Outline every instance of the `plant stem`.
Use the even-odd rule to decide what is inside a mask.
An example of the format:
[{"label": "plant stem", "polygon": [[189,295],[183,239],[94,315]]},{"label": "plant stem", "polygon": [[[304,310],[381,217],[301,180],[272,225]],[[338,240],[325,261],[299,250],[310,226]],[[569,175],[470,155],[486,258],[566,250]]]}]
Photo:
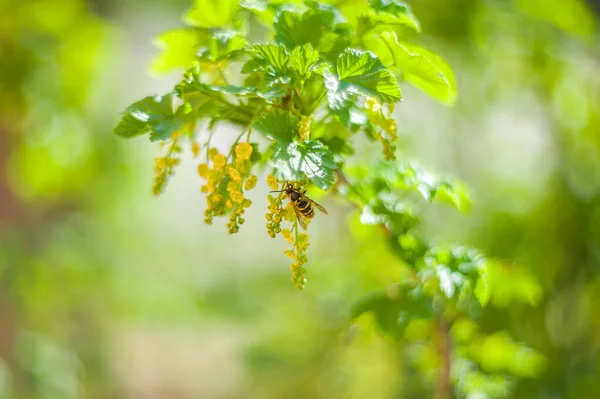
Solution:
[{"label": "plant stem", "polygon": [[[452,343],[450,333],[450,329],[451,325],[441,316],[437,316],[435,321],[437,334],[438,346],[438,351],[441,362],[440,371],[435,389],[435,399],[453,399],[453,388],[451,380],[452,350]],[[354,207],[360,210],[364,204],[368,203],[367,199],[362,196],[353,186],[344,174],[340,169],[335,169],[338,179],[334,189],[339,192],[339,185],[347,185],[347,189],[358,197],[362,203],[355,202],[351,203]],[[398,234],[394,231],[384,224],[380,225],[386,236],[396,243]]]},{"label": "plant stem", "polygon": [[219,67],[218,70],[218,74],[221,79],[222,79],[225,84],[228,84],[228,82],[226,78],[222,69],[222,68]]},{"label": "plant stem", "polygon": [[215,131],[216,130],[212,129],[209,131],[209,135],[205,144],[206,152],[206,163],[208,164],[210,160],[209,157],[210,144],[214,133]]},{"label": "plant stem", "polygon": [[245,134],[246,134],[248,130],[248,134],[247,138],[249,139],[250,136],[249,127],[246,129],[242,130],[242,131],[238,136],[232,145],[229,153],[227,158],[229,161],[229,159],[233,154],[235,150],[236,146],[244,135]]},{"label": "plant stem", "polygon": [[453,399],[453,392],[451,380],[452,348],[452,344],[450,334],[450,324],[441,316],[436,316],[436,325],[439,345],[438,350],[440,356],[441,364],[436,387],[435,399]]}]

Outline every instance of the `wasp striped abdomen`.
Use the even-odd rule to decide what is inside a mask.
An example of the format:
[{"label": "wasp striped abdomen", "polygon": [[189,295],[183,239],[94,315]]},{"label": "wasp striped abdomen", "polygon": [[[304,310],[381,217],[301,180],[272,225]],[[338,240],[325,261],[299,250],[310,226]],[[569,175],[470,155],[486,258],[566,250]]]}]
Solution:
[{"label": "wasp striped abdomen", "polygon": [[301,200],[296,203],[297,210],[298,209],[303,216],[310,219],[310,218],[314,217],[314,211],[309,202],[305,200]]}]

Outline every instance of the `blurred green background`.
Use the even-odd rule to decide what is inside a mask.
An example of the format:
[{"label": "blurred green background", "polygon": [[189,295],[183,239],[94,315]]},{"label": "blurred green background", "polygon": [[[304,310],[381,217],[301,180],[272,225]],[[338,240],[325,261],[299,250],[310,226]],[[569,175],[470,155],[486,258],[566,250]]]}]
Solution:
[{"label": "blurred green background", "polygon": [[[367,317],[351,324],[347,321],[352,301],[401,278],[398,265],[376,229],[360,225],[351,207],[335,197],[322,199],[331,215],[318,217],[311,226],[307,289],[299,293],[291,284],[283,240],[270,240],[264,228],[267,184],[251,192],[254,203],[239,234],[228,237],[224,224],[203,225],[204,202],[190,153],[162,196],[151,197],[152,164],[157,148],[142,140],[123,141],[110,134],[122,109],[134,100],[170,87],[178,76],[156,77],[146,71],[157,52],[151,39],[166,29],[181,26],[180,16],[191,4],[186,0],[168,1],[0,0],[0,398],[133,398],[138,399],[239,398],[432,398],[431,374],[437,368],[436,353],[416,324],[401,344],[384,337]],[[415,159],[437,171],[463,179],[472,189],[475,208],[465,217],[437,204],[425,212],[423,229],[439,243],[456,242],[481,248],[486,254],[508,261],[494,270],[492,299],[479,326],[461,326],[453,333],[457,343],[464,339],[483,371],[517,376],[513,384],[463,379],[461,364],[453,364],[453,381],[477,387],[466,398],[595,398],[600,390],[600,318],[595,313],[600,300],[600,51],[597,23],[598,2],[579,0],[414,0],[409,3],[423,24],[423,41],[448,59],[456,71],[460,98],[455,108],[446,108],[409,87],[403,87],[405,101],[396,108],[402,158]],[[517,342],[522,342],[544,358],[534,364]],[[473,327],[489,333],[486,339],[468,341]],[[225,144],[232,140],[225,126],[218,137]]]}]

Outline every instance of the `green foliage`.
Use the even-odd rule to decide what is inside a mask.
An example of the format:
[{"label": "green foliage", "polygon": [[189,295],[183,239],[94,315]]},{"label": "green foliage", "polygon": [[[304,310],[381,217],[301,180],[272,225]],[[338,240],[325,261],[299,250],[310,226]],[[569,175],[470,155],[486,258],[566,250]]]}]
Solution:
[{"label": "green foliage", "polygon": [[395,79],[376,56],[368,52],[349,49],[339,56],[333,73],[324,71],[325,83],[328,93],[329,106],[334,110],[347,108],[357,95],[361,95],[378,98],[385,103],[394,103],[400,100],[401,94]]},{"label": "green foliage", "polygon": [[195,53],[198,49],[204,38],[200,36],[204,33],[191,27],[190,28],[176,29],[165,32],[157,37],[154,42],[155,46],[163,50],[154,60],[152,69],[156,72],[161,73],[167,72],[177,68],[185,68],[191,66],[196,59]]},{"label": "green foliage", "polygon": [[275,169],[275,174],[278,179],[284,181],[298,181],[306,177],[319,188],[326,190],[330,187],[334,180],[333,171],[336,166],[332,154],[324,144],[316,140],[309,140],[295,143],[294,139],[300,128],[300,120],[292,113],[279,110],[269,114],[263,114],[254,122],[253,127],[267,138],[273,140],[271,161]]},{"label": "green foliage", "polygon": [[[134,167],[147,148],[104,135],[120,101],[153,85],[142,77],[127,79],[144,54],[121,47],[127,43],[148,43],[142,32],[182,7],[182,1],[160,3],[69,0],[1,1],[0,132],[0,248],[2,359],[0,363],[0,395],[3,399],[155,397],[167,391],[183,397],[240,398],[552,398],[589,399],[600,389],[596,309],[600,301],[599,230],[600,134],[597,23],[590,0],[550,1],[423,0],[412,2],[415,14],[401,1],[343,0],[325,4],[256,0],[226,3],[198,1],[188,16],[192,26],[177,28],[157,37],[158,55],[151,68],[157,73],[184,72],[173,92],[140,100],[125,111],[116,133],[128,138],[143,135],[156,141],[154,193],[164,192],[179,163],[197,163],[206,200],[206,221],[227,224],[227,231],[243,233],[226,239],[199,225],[197,187],[179,187],[161,199],[144,198],[144,166]],[[338,108],[329,107],[324,75],[336,77],[337,60],[347,51],[371,51],[399,83],[406,103],[383,103],[380,95],[364,96],[360,84]],[[299,296],[285,281],[287,270],[255,223],[261,195],[283,188],[282,173],[295,174],[294,186],[328,208],[330,216],[319,213],[303,233],[285,193],[269,196],[268,233],[284,237],[294,286],[309,288]],[[404,84],[414,85],[442,103],[452,104],[455,88],[444,62],[421,46],[427,43],[457,62],[463,100],[437,121],[439,109],[414,102]],[[449,208],[468,209],[468,197],[460,182],[444,178],[452,168],[466,174],[479,198],[474,212],[463,216]],[[311,181],[311,172],[289,155],[315,164],[331,158],[333,183]],[[259,122],[281,113],[292,122],[268,126]],[[422,168],[406,159],[419,157],[421,151],[435,164]],[[221,387],[219,370],[238,370]],[[280,60],[257,50],[259,45],[279,51]],[[202,356],[207,349],[229,348],[218,356]],[[256,175],[270,173],[268,190]],[[169,371],[187,369],[196,380]],[[450,244],[458,240],[485,250]],[[442,173],[442,179],[425,171],[431,167]],[[150,357],[153,368],[137,367]],[[120,31],[138,35],[124,41]],[[218,368],[204,366],[218,357]]]},{"label": "green foliage", "polygon": [[309,43],[302,46],[294,48],[290,56],[289,61],[290,68],[298,72],[300,78],[305,80],[309,78],[318,65],[319,59],[319,54],[316,50],[315,51]]},{"label": "green foliage", "polygon": [[[293,6],[265,2],[243,3],[239,8],[235,2],[209,3],[197,1],[184,20],[193,27],[172,30],[160,36],[157,42],[162,51],[155,64],[155,71],[167,71],[182,67],[187,69],[182,80],[171,93],[162,96],[148,97],[128,107],[114,133],[122,137],[133,137],[149,133],[151,141],[168,141],[183,134],[193,139],[195,127],[205,119],[213,133],[223,121],[240,126],[246,131],[249,144],[253,129],[273,142],[268,150],[254,152],[268,158],[254,160],[257,165],[270,164],[276,177],[283,181],[307,181],[326,191],[334,182],[334,170],[343,166],[345,156],[354,152],[350,135],[363,130],[369,138],[382,141],[386,159],[395,159],[396,124],[391,116],[392,106],[385,114],[379,103],[392,104],[402,99],[396,78],[379,57],[390,57],[389,50],[373,53],[362,49],[362,40],[356,41],[352,31],[353,25],[364,35],[360,17],[351,22],[335,7],[313,1]],[[449,103],[454,94],[447,86],[442,90],[439,85],[453,81],[449,67],[432,53],[420,48],[419,62],[409,62],[394,51],[391,66],[398,67],[405,79]],[[370,3],[369,16],[394,20],[396,24],[409,26],[418,31],[418,22],[407,5],[394,1],[375,1]],[[244,19],[269,10],[274,11],[272,24],[275,42],[247,45]],[[461,207],[465,199],[451,184],[424,188],[431,194]],[[370,34],[377,31],[381,38],[396,38],[396,30],[385,31],[386,24],[377,21],[378,29],[370,29]],[[228,76],[233,73],[245,74],[242,85],[230,83]],[[210,152],[210,139],[201,149]],[[244,60],[242,67],[237,64],[233,60]]]},{"label": "green foliage", "polygon": [[270,67],[274,73],[280,73],[284,72],[289,59],[289,54],[283,45],[263,44],[257,44],[252,47],[250,51],[254,53],[256,58],[251,59],[258,64],[256,67],[243,69],[244,72],[253,72],[259,70],[265,70]]},{"label": "green foliage", "polygon": [[362,17],[362,22],[367,21],[371,28],[380,25],[394,26],[394,25],[407,27],[417,32],[417,33],[421,31],[420,23],[408,5],[403,2],[395,0],[370,0],[370,4],[372,8],[367,16]]},{"label": "green foliage", "polygon": [[393,197],[392,202],[396,203],[401,202],[401,198],[408,193],[412,193],[425,200],[431,202],[437,201],[449,204],[461,211],[469,210],[470,204],[469,197],[465,186],[458,182],[446,179],[439,178],[415,163],[400,163],[385,161],[378,161],[366,167],[355,168],[351,171],[353,175],[360,176],[360,182],[355,185],[356,193],[364,200],[369,202],[374,199],[383,201]]},{"label": "green foliage", "polygon": [[235,30],[217,30],[210,33],[210,37],[203,41],[201,46],[197,53],[197,57],[202,61],[208,62],[216,64],[230,60],[235,60],[238,55],[242,55],[247,44],[246,39],[243,34]]},{"label": "green foliage", "polygon": [[[417,87],[433,97],[447,104],[453,104],[456,99],[456,84],[453,72],[449,65],[438,55],[420,46],[404,42],[400,42],[394,32],[385,32],[381,34],[381,39],[389,51],[390,65],[401,70],[403,79]],[[388,54],[382,55],[382,60],[388,60]],[[386,50],[382,49],[382,53]]]},{"label": "green foliage", "polygon": [[279,142],[273,154],[272,158],[273,164],[277,171],[276,176],[281,180],[288,181],[301,180],[302,176],[306,176],[312,183],[323,190],[329,189],[334,181],[333,172],[335,165],[332,154],[324,144],[316,140],[311,140],[299,143],[291,142],[286,145]]},{"label": "green foliage", "polygon": [[295,114],[281,110],[277,110],[272,113],[259,115],[252,127],[269,139],[284,144],[291,143],[298,132],[300,126],[300,122]]},{"label": "green foliage", "polygon": [[194,123],[190,116],[189,107],[181,106],[175,111],[173,111],[172,96],[170,93],[162,96],[147,97],[129,106],[126,110],[119,124],[115,129],[115,134],[121,137],[130,138],[148,133],[149,131],[151,141],[162,141],[171,138],[176,132],[180,132],[185,128],[187,123]]},{"label": "green foliage", "polygon": [[273,24],[275,35],[275,41],[283,44],[290,50],[302,45],[309,44],[320,53],[323,58],[330,61],[335,59],[343,50],[349,46],[351,33],[348,26],[344,22],[344,18],[337,9],[332,6],[312,1],[306,1],[303,6],[295,8],[283,6],[279,8]]},{"label": "green foliage", "polygon": [[218,28],[223,26],[230,22],[238,10],[238,2],[235,0],[225,0],[217,2],[209,0],[195,0],[194,5],[186,14],[184,17],[185,22],[190,25],[205,28]]},{"label": "green foliage", "polygon": [[[310,201],[301,197],[307,185],[338,193],[359,210],[362,225],[376,225],[384,232],[390,252],[406,272],[405,280],[389,282],[387,289],[373,292],[355,302],[352,313],[354,320],[372,316],[383,333],[399,341],[410,339],[421,326],[436,331],[449,343],[451,327],[462,320],[476,321],[499,294],[494,285],[498,277],[489,260],[477,250],[455,245],[438,245],[421,236],[418,201],[444,202],[463,212],[471,206],[463,184],[434,176],[415,164],[395,162],[397,126],[392,110],[402,97],[399,81],[406,81],[445,104],[452,105],[456,99],[456,82],[451,68],[439,55],[411,41],[422,27],[408,5],[395,0],[375,0],[351,10],[309,0],[299,5],[265,1],[217,2],[197,1],[184,20],[194,28],[179,29],[161,37],[158,69],[185,68],[184,76],[169,95],[146,98],[128,107],[114,133],[125,138],[150,133],[150,140],[178,144],[188,140],[196,157],[207,156],[198,166],[198,174],[206,181],[201,190],[207,194],[206,223],[212,223],[215,216],[229,216],[228,231],[235,234],[243,222],[244,211],[253,204],[244,194],[256,185],[255,171],[266,167],[270,189],[278,194],[268,196],[267,231],[271,238],[281,234],[292,247],[284,253],[295,261],[291,266],[294,285],[302,290],[306,282],[308,234],[299,232],[313,215],[307,209]],[[494,373],[501,371],[520,375],[515,368],[489,367],[485,360],[466,353],[465,360],[485,365],[483,372],[472,369],[470,381],[453,381],[461,395],[471,395],[480,380],[490,395],[510,386],[508,378],[496,383]],[[347,158],[356,151],[357,142],[352,137],[360,132],[383,145],[383,156],[371,164],[349,167]],[[224,135],[223,123],[234,125],[240,132],[228,152],[222,153],[211,144],[214,134]],[[256,15],[273,38],[251,44],[246,28]],[[178,160],[166,157],[159,163],[161,188]],[[194,132],[200,121],[208,122],[208,132]],[[293,207],[301,203],[306,216]],[[298,201],[292,204],[290,189]],[[541,363],[533,354],[532,363]]]}]

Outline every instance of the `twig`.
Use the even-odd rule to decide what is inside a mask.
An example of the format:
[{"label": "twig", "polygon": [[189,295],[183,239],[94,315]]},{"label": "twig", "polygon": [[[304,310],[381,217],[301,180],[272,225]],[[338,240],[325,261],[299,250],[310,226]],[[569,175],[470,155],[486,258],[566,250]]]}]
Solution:
[{"label": "twig", "polygon": [[450,326],[446,320],[441,316],[436,316],[436,324],[438,336],[439,347],[438,349],[441,360],[441,366],[437,382],[435,398],[438,399],[453,399],[453,391],[451,381],[452,346],[450,334]]}]

